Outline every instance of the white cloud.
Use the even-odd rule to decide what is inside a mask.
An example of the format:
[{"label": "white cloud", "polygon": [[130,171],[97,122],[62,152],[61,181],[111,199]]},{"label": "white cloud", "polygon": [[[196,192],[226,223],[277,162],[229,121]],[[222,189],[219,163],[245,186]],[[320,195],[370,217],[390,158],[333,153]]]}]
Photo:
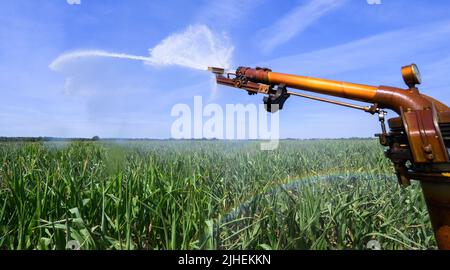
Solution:
[{"label": "white cloud", "polygon": [[367,3],[370,5],[379,5],[383,2],[380,0],[367,0]]},{"label": "white cloud", "polygon": [[212,1],[208,0],[206,4],[200,9],[196,17],[196,21],[204,22],[210,25],[226,28],[239,27],[239,22],[245,18],[250,11],[258,7],[259,4],[265,0],[228,0]]},{"label": "white cloud", "polygon": [[263,29],[259,32],[259,36],[264,37],[265,43],[264,41],[263,52],[269,52],[278,46],[286,43],[330,12],[340,7],[345,4],[348,0],[311,0],[304,4],[300,5],[295,8],[285,16],[267,28]]},{"label": "white cloud", "polygon": [[[376,69],[377,66],[386,66],[390,63],[405,59],[411,61],[417,61],[417,59],[426,59],[423,53],[436,54],[439,52],[434,48],[442,47],[450,43],[450,21],[441,22],[386,32],[332,47],[328,48],[274,59],[260,63],[268,66],[274,69],[283,69],[283,72],[287,72],[296,73],[300,72],[315,76],[330,75],[368,68]],[[447,52],[440,50],[446,54],[441,57],[447,57]]]},{"label": "white cloud", "polygon": [[81,0],[67,0],[67,3],[70,5],[80,5],[81,4]]}]

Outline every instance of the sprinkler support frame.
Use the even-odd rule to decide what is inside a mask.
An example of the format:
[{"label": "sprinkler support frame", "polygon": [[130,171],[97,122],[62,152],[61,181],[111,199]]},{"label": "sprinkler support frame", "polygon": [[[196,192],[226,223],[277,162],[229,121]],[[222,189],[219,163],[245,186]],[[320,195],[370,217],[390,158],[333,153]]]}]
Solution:
[{"label": "sprinkler support frame", "polygon": [[[377,113],[382,127],[382,134],[376,134],[382,145],[388,147],[384,154],[393,162],[398,182],[403,186],[409,185],[411,180],[416,180],[420,181],[436,239],[439,249],[450,250],[450,159],[448,149],[450,149],[450,108],[444,104],[428,96],[421,94],[416,86],[421,82],[417,65],[402,66],[402,75],[409,88],[405,89],[386,86],[374,86],[322,79],[274,72],[267,68],[259,68],[239,67],[235,73],[226,73],[224,69],[218,68],[209,68],[216,76],[217,83],[223,85],[245,90],[251,95],[260,93],[266,95],[264,102],[269,113],[271,104],[278,104],[281,110],[284,103],[289,96],[297,96],[357,109],[373,114]],[[287,87],[315,93],[370,103],[372,106],[362,106],[304,94],[287,90]],[[388,120],[389,132],[384,125],[384,118],[386,113],[383,109],[391,109],[400,116]]]}]

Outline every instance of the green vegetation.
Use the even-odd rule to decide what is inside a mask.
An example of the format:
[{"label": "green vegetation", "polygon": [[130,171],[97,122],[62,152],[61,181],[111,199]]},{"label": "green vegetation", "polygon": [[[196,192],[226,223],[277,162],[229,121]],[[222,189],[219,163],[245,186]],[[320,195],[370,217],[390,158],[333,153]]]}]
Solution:
[{"label": "green vegetation", "polygon": [[81,249],[363,249],[369,240],[376,238],[384,249],[419,249],[436,248],[429,219],[419,185],[415,184],[405,189],[398,186],[390,163],[383,155],[383,150],[376,140],[318,140],[313,141],[282,141],[278,150],[267,152],[259,151],[259,142],[187,141],[159,141],[118,143],[106,142],[56,142],[0,143],[0,249],[65,249],[67,241],[74,239],[81,243]]}]

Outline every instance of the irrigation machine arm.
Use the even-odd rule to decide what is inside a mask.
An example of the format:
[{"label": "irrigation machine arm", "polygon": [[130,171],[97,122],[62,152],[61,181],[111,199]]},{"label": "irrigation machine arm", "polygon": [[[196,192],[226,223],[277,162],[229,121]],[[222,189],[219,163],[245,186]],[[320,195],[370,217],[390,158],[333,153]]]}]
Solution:
[{"label": "irrigation machine arm", "polygon": [[[416,65],[412,64],[401,69],[403,78],[408,88],[404,89],[387,86],[371,86],[274,72],[267,68],[258,68],[240,67],[233,73],[228,73],[222,68],[209,68],[216,76],[217,84],[243,89],[252,95],[260,93],[265,95],[263,101],[268,112],[275,112],[283,108],[285,101],[291,96],[295,96],[307,98],[357,109],[373,114],[377,114],[381,123],[382,133],[376,134],[379,138],[381,144],[388,147],[384,154],[393,162],[398,181],[403,185],[409,185],[412,179],[420,181],[422,186],[436,238],[440,249],[450,249],[450,162],[448,148],[450,148],[450,108],[444,104],[430,97],[420,93],[417,85],[421,83],[420,74]],[[327,99],[289,90],[288,88],[369,103],[369,107]],[[384,127],[385,113],[384,109],[391,109],[399,115],[388,120],[389,131]]]}]

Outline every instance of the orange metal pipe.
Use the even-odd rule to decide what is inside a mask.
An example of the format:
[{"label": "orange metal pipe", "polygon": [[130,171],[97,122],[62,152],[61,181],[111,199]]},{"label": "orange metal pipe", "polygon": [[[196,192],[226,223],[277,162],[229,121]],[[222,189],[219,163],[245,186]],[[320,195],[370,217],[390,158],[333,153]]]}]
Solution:
[{"label": "orange metal pipe", "polygon": [[[236,76],[242,76],[251,82],[256,83],[260,83],[270,85],[284,85],[287,87],[343,98],[371,103],[377,103],[380,108],[385,108],[394,110],[400,115],[402,110],[422,110],[431,106],[434,101],[420,94],[416,91],[410,91],[398,88],[382,86],[375,86],[337,81],[332,80],[295,75],[273,72],[268,69],[241,67],[236,70]],[[447,106],[436,104],[438,111],[444,110],[445,111],[450,110]]]},{"label": "orange metal pipe", "polygon": [[288,87],[334,96],[368,102],[373,102],[375,96],[377,91],[378,87],[368,85],[349,83],[338,81],[323,79],[294,75],[272,72],[267,72],[267,83],[272,84],[284,84]]}]

